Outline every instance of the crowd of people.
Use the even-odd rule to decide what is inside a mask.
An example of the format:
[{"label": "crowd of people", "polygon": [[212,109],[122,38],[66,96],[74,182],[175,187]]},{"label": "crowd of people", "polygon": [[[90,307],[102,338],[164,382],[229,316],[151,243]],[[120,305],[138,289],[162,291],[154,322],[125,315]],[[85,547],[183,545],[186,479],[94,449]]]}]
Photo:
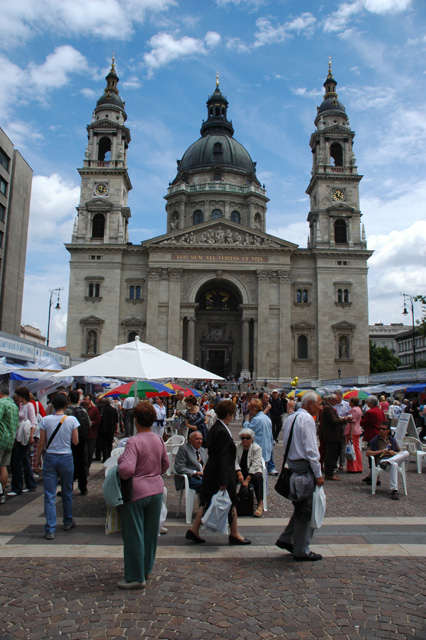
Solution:
[{"label": "crowd of people", "polygon": [[[402,412],[409,412],[420,431],[420,438],[426,438],[426,406],[416,398],[404,401],[371,395],[364,402],[353,396],[347,403],[339,390],[321,398],[315,391],[309,391],[295,399],[278,390],[254,392],[229,391],[204,387],[198,397],[179,391],[168,404],[160,396],[141,403],[132,397],[123,400],[106,396],[94,397],[80,389],[58,389],[50,398],[46,409],[30,393],[26,387],[18,387],[11,398],[7,384],[0,384],[0,504],[13,497],[36,490],[38,475],[43,474],[46,539],[53,540],[56,528],[56,495],[61,496],[63,507],[63,530],[68,531],[76,525],[72,513],[73,489],[75,481],[81,496],[87,495],[90,470],[93,460],[104,462],[111,457],[114,437],[126,437],[126,446],[117,463],[122,480],[133,479],[132,499],[121,509],[125,565],[125,579],[118,584],[120,588],[143,588],[154,563],[164,485],[162,477],[169,465],[165,447],[169,423],[185,440],[179,449],[174,464],[176,489],[182,489],[183,475],[188,475],[189,486],[199,494],[200,507],[185,537],[192,544],[203,544],[206,540],[200,536],[201,521],[212,498],[218,491],[227,490],[232,506],[229,512],[229,545],[247,545],[251,543],[238,529],[238,512],[261,518],[264,510],[263,474],[278,475],[274,460],[274,446],[279,443],[282,431],[288,466],[292,474],[305,480],[300,484],[303,488],[288,526],[276,542],[278,547],[293,554],[295,560],[315,561],[322,558],[308,548],[314,532],[309,523],[314,489],[326,482],[341,481],[343,470],[350,474],[363,474],[363,462],[360,442],[362,438],[371,469],[362,482],[372,484],[371,463],[389,471],[391,498],[398,501],[398,465],[408,458],[408,453],[401,450],[391,432]],[[230,430],[230,424],[241,423],[236,443]],[[10,491],[6,494],[9,466],[12,473]]]}]

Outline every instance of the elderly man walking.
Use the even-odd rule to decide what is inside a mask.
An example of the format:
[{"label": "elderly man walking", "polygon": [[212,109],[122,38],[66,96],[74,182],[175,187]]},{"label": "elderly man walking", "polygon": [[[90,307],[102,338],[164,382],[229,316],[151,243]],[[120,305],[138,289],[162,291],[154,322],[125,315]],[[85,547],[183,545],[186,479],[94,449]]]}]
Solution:
[{"label": "elderly man walking", "polygon": [[317,441],[315,421],[313,416],[318,416],[320,408],[320,397],[314,391],[307,391],[302,398],[302,408],[285,420],[283,445],[285,452],[290,434],[294,425],[292,436],[287,459],[287,463],[292,473],[299,474],[307,474],[307,481],[305,489],[307,497],[302,501],[294,503],[294,512],[286,528],[276,542],[277,546],[292,553],[295,561],[314,561],[321,560],[322,556],[311,551],[309,547],[315,530],[310,525],[312,506],[312,499],[315,486],[321,486],[325,483],[321,471],[320,459]]},{"label": "elderly man walking", "polygon": [[7,485],[8,479],[7,465],[10,465],[13,446],[14,445],[16,432],[19,426],[18,408],[16,404],[9,395],[9,385],[3,382],[0,386],[0,504],[5,504],[5,489]]}]

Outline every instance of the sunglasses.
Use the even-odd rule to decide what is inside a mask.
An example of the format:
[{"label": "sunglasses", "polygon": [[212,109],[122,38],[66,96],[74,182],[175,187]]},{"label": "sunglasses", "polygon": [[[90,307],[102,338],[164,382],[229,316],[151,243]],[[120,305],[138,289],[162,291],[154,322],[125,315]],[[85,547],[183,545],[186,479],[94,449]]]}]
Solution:
[{"label": "sunglasses", "polygon": [[241,436],[241,438],[239,439],[244,440],[249,440],[253,439],[249,436]]},{"label": "sunglasses", "polygon": [[379,431],[387,431],[390,429],[387,427],[381,427],[380,426]]}]

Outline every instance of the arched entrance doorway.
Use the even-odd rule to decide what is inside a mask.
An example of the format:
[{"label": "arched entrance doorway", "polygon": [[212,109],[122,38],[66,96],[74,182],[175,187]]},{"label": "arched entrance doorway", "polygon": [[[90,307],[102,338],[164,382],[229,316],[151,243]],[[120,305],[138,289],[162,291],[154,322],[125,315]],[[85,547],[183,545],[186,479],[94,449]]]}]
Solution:
[{"label": "arched entrance doorway", "polygon": [[242,359],[242,340],[241,331],[242,323],[241,304],[242,300],[239,291],[230,283],[219,280],[215,280],[207,283],[200,289],[196,297],[195,326],[195,361],[202,367],[225,378],[240,375]]}]

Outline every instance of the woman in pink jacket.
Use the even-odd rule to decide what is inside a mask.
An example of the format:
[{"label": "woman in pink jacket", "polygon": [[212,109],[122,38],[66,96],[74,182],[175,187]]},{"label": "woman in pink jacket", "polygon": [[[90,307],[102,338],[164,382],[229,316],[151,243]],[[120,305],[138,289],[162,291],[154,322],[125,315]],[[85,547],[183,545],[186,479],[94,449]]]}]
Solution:
[{"label": "woman in pink jacket", "polygon": [[164,484],[161,475],[169,468],[169,461],[163,439],[151,431],[151,426],[157,418],[156,411],[148,401],[138,403],[134,410],[134,417],[137,434],[128,439],[124,452],[118,459],[120,477],[125,480],[132,478],[132,494],[131,501],[126,503],[120,508],[122,532],[124,547],[124,559],[125,579],[116,584],[120,589],[139,589],[145,587],[145,579],[152,570],[156,552]]},{"label": "woman in pink jacket", "polygon": [[352,417],[352,421],[346,425],[345,430],[346,442],[352,441],[357,459],[353,461],[349,460],[347,462],[347,473],[361,473],[363,469],[362,464],[362,456],[360,448],[359,441],[362,430],[360,423],[362,417],[362,413],[359,407],[359,400],[356,398],[350,398],[349,403],[350,403],[351,411],[349,415]]}]

